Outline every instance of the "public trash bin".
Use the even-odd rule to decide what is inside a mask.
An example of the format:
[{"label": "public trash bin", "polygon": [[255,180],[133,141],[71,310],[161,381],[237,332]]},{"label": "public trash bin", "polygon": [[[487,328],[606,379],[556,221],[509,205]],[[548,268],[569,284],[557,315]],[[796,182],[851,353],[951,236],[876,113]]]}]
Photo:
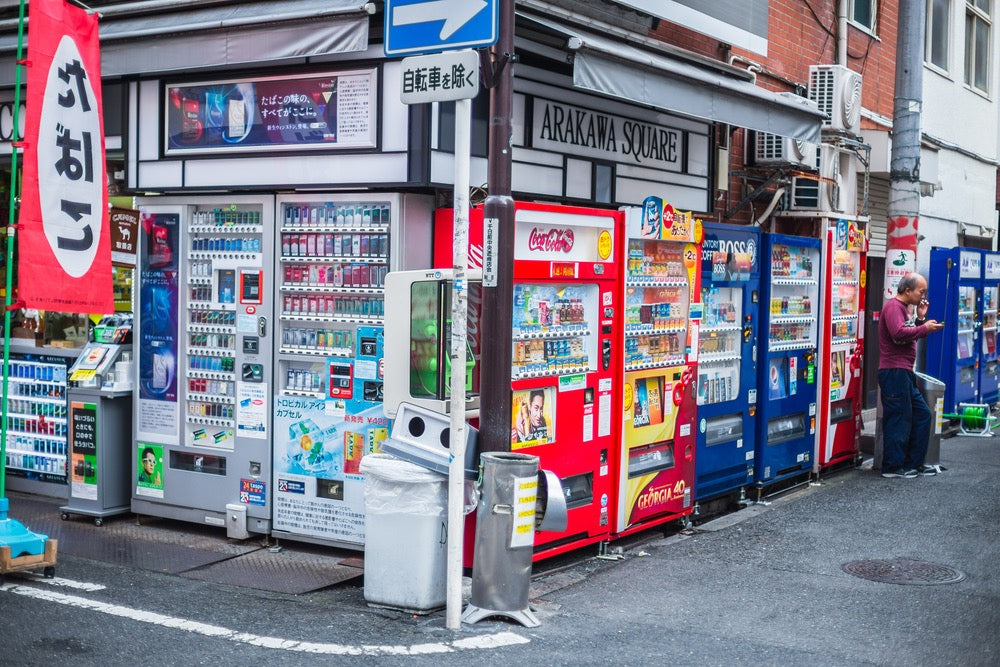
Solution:
[{"label": "public trash bin", "polygon": [[935,378],[916,371],[918,387],[932,414],[927,453],[925,459],[925,465],[938,465],[940,461],[940,449],[944,408],[944,401],[945,383]]},{"label": "public trash bin", "polygon": [[491,616],[506,616],[529,628],[540,625],[527,604],[531,572],[538,488],[538,456],[513,453],[488,452],[481,455],[483,474],[482,493],[477,514],[471,600],[462,617],[463,622],[474,623]]},{"label": "public trash bin", "polygon": [[[927,452],[925,459],[925,465],[938,465],[940,461],[940,447],[944,407],[943,402],[944,398],[945,384],[939,380],[923,373],[915,372],[918,388],[932,413]],[[879,389],[878,396],[876,437],[873,468],[876,472],[881,471],[884,445],[882,428],[883,420],[881,393]]]},{"label": "public trash bin", "polygon": [[444,606],[446,601],[447,529],[447,477],[389,454],[367,454],[361,461],[360,470],[365,476],[365,509],[366,513],[365,542],[364,598],[369,605],[425,613]]}]

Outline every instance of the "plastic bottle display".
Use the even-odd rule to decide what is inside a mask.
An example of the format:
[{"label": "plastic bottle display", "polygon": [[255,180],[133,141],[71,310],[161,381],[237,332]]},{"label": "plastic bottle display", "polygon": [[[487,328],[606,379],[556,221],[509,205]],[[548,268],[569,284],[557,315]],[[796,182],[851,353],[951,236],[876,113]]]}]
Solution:
[{"label": "plastic bottle display", "polygon": [[565,286],[521,284],[514,286],[514,336],[512,352],[512,374],[515,378],[580,372],[590,370],[591,362],[595,355],[587,312],[594,307],[588,304],[596,302],[596,286]]},{"label": "plastic bottle display", "polygon": [[383,288],[390,261],[390,223],[393,207],[387,202],[318,201],[314,202],[287,202],[282,205],[280,239],[279,300],[280,352],[290,357],[283,361],[278,380],[285,394],[315,396],[324,394],[323,374],[313,359],[318,355],[353,357],[357,325],[380,324],[384,314]]},{"label": "plastic bottle display", "polygon": [[689,296],[688,277],[684,262],[683,247],[678,244],[650,240],[630,239],[628,249],[625,309],[625,355],[626,371],[648,367],[672,365],[681,362],[686,351],[688,302]]}]

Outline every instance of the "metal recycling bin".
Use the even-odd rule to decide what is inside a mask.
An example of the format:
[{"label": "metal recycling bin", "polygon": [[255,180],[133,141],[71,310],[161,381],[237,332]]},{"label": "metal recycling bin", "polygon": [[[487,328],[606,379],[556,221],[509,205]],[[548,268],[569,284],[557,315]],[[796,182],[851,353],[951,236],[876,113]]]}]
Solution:
[{"label": "metal recycling bin", "polygon": [[445,606],[446,600],[447,532],[447,477],[390,455],[378,453],[363,457],[359,469],[365,476],[365,543],[364,598],[369,605],[402,610],[415,613],[426,613]]},{"label": "metal recycling bin", "polygon": [[945,383],[933,377],[919,372],[915,372],[918,387],[932,414],[925,465],[938,465],[940,461],[940,449],[944,408]]},{"label": "metal recycling bin", "polygon": [[[938,465],[940,461],[940,448],[944,408],[944,400],[945,384],[939,380],[923,373],[915,372],[917,379],[917,385],[924,399],[931,411],[931,420],[927,453],[925,457],[925,465]],[[881,393],[879,389],[877,404],[876,437],[875,441],[873,469],[877,472],[881,470],[883,454],[883,418]]]},{"label": "metal recycling bin", "polygon": [[482,454],[482,493],[477,514],[471,595],[471,602],[463,615],[463,621],[473,623],[489,616],[507,616],[530,628],[540,624],[529,609],[528,599],[532,561],[538,488],[539,457],[516,453],[488,452]]}]

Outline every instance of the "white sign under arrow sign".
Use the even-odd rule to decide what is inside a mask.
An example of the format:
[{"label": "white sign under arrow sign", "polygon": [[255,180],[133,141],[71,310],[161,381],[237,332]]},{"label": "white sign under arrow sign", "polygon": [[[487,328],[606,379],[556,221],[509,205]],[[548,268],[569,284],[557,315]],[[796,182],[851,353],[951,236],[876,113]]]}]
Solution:
[{"label": "white sign under arrow sign", "polygon": [[479,90],[479,53],[471,50],[445,52],[431,55],[410,57],[402,60],[402,77],[401,102],[406,104],[450,101],[475,98]]}]

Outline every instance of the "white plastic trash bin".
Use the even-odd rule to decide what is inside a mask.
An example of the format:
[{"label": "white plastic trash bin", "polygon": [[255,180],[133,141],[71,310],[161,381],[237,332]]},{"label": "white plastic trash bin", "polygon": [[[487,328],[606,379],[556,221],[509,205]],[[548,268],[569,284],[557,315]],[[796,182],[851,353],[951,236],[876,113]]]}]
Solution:
[{"label": "white plastic trash bin", "polygon": [[362,458],[359,469],[365,476],[365,506],[366,516],[365,539],[364,595],[367,604],[418,613],[426,613],[444,606],[446,602],[447,526],[447,477],[387,454],[369,454]]}]

